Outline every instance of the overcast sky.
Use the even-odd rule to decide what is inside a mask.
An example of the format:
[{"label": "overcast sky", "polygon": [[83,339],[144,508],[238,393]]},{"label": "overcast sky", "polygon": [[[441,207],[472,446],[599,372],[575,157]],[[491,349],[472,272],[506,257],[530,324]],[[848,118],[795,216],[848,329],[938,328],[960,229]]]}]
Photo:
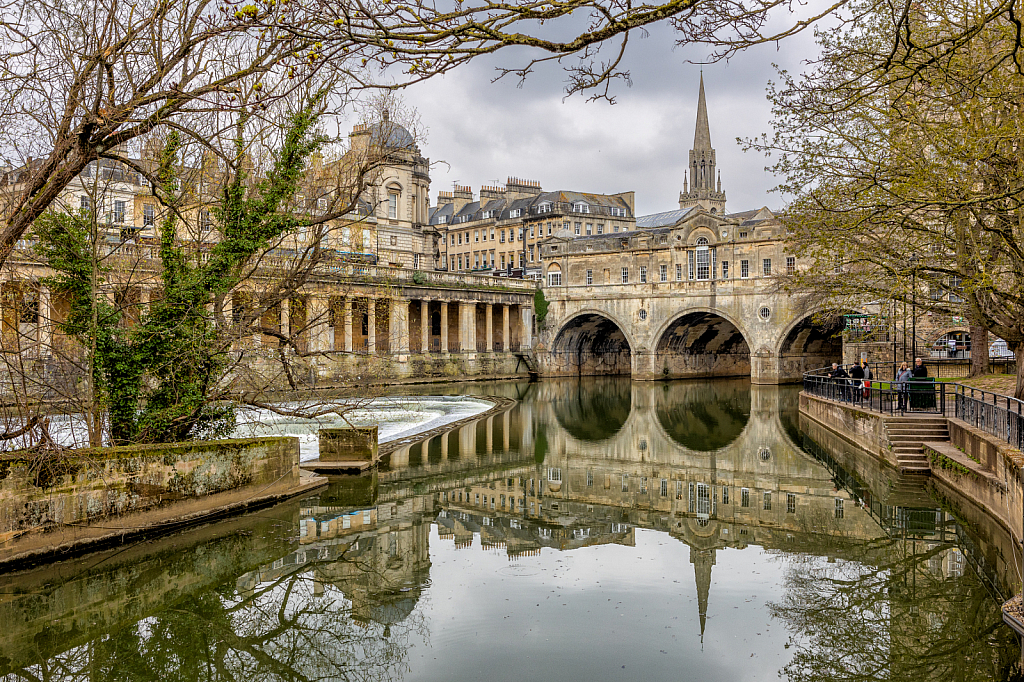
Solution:
[{"label": "overcast sky", "polygon": [[[524,63],[510,52],[457,69],[445,76],[411,88],[404,94],[407,104],[417,108],[426,132],[421,151],[431,159],[431,204],[436,203],[437,191],[452,189],[453,183],[472,186],[476,198],[481,184],[502,184],[510,176],[539,181],[545,190],[565,189],[605,193],[635,190],[638,215],[678,208],[678,196],[694,134],[700,67],[686,60],[701,61],[707,53],[703,48],[675,49],[671,28],[663,25],[652,30],[646,39],[631,39],[628,63],[633,86],[615,85],[618,103],[588,102],[578,95],[564,100],[564,72],[553,66],[531,76],[520,90],[513,79],[491,83],[495,65],[516,66]],[[778,209],[784,201],[778,193],[768,192],[776,183],[766,171],[764,155],[742,151],[736,140],[770,132],[770,108],[764,93],[768,81],[775,78],[774,62],[791,71],[801,71],[801,62],[815,53],[811,35],[800,35],[776,46],[764,46],[749,51],[728,62],[704,66],[705,86],[712,137],[730,213],[765,206]]]}]

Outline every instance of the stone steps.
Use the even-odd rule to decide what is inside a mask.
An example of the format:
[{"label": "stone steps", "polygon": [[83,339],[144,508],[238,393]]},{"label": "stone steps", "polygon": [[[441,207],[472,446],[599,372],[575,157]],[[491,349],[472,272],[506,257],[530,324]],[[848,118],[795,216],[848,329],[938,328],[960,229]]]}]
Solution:
[{"label": "stone steps", "polygon": [[886,420],[885,424],[891,450],[896,457],[897,467],[901,474],[918,475],[930,475],[931,471],[929,459],[924,453],[923,443],[928,442],[949,442],[948,421],[941,417],[898,417]]}]

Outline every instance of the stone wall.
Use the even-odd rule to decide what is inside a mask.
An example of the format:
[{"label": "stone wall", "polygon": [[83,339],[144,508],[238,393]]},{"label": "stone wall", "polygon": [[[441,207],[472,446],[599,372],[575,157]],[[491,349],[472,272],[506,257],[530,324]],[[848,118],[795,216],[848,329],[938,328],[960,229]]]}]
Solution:
[{"label": "stone wall", "polygon": [[1024,455],[993,436],[972,427],[958,419],[948,419],[950,443],[965,456],[956,458],[955,462],[968,470],[966,474],[961,467],[944,468],[932,461],[932,476],[959,493],[971,503],[980,507],[996,518],[1018,540],[1024,538]]},{"label": "stone wall", "polygon": [[192,522],[204,516],[296,494],[302,487],[298,468],[299,454],[298,438],[244,439],[76,450],[68,454],[42,459],[13,453],[0,459],[0,563],[29,560],[34,557],[78,551],[87,546],[99,546],[115,538],[151,532],[159,528]]},{"label": "stone wall", "polygon": [[820,399],[800,393],[800,413],[832,430],[854,445],[884,460],[895,467],[897,463],[891,450],[883,414],[877,414],[848,405]]}]

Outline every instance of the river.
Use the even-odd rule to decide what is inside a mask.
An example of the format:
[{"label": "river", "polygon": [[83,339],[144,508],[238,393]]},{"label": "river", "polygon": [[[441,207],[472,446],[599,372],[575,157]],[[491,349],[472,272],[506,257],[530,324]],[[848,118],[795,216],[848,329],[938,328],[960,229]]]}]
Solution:
[{"label": "river", "polygon": [[999,528],[917,479],[903,479],[797,418],[796,387],[753,386],[745,381],[642,383],[610,378],[538,382],[472,383],[396,389],[404,395],[503,395],[519,400],[512,408],[396,451],[376,477],[340,479],[313,496],[161,538],[0,577],[0,679],[5,680],[660,680],[1004,680],[1019,677],[1020,644],[1001,620],[999,603],[1021,584],[1008,539]]}]

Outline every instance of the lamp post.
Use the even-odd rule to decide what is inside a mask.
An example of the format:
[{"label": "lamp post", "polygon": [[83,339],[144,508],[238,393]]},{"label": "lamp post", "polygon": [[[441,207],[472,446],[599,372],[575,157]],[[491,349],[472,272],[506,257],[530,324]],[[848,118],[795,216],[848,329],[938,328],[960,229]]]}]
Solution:
[{"label": "lamp post", "polygon": [[916,348],[916,274],[917,264],[920,259],[915,252],[910,255],[910,262],[913,264],[912,277],[912,362],[916,362],[917,355]]}]

